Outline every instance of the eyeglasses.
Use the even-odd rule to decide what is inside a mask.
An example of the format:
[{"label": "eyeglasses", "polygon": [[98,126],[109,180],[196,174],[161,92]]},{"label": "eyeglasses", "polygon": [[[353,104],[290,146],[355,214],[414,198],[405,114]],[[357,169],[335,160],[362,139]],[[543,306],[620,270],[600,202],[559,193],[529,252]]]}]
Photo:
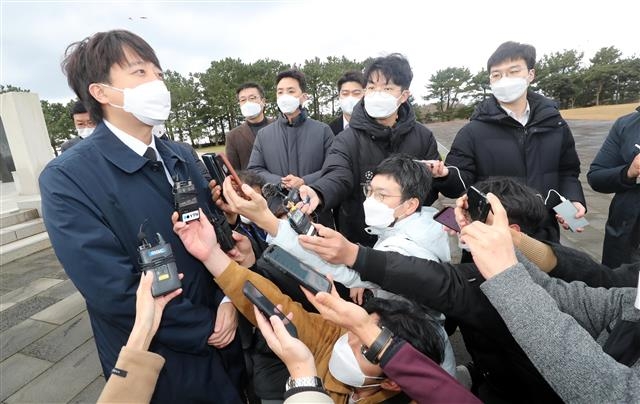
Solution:
[{"label": "eyeglasses", "polygon": [[250,95],[252,96],[239,98],[239,104],[242,104],[248,101],[251,102],[255,102],[260,101],[261,97],[256,95]]},{"label": "eyeglasses", "polygon": [[363,192],[365,196],[365,197],[369,197],[373,195],[374,199],[379,200],[377,201],[384,202],[385,197],[386,198],[397,197],[402,197],[402,195],[394,195],[383,193],[382,191],[375,189],[372,188],[370,184],[364,184],[363,187]]},{"label": "eyeglasses", "polygon": [[491,81],[495,81],[499,80],[504,77],[519,76],[524,71],[528,72],[529,71],[526,67],[520,66],[514,66],[505,71],[498,71],[498,70],[491,72],[489,76]]}]

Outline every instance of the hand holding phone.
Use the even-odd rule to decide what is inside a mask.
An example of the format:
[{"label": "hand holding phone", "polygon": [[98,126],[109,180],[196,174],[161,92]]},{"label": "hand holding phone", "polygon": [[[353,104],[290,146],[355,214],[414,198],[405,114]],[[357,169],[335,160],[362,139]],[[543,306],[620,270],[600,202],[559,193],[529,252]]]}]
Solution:
[{"label": "hand holding phone", "polygon": [[557,205],[553,208],[556,213],[561,216],[565,223],[568,225],[570,230],[574,232],[579,228],[583,228],[590,223],[584,217],[578,218],[574,217],[578,211],[571,201],[566,198],[563,202]]},{"label": "hand holding phone", "polygon": [[314,295],[321,291],[329,293],[331,289],[331,283],[326,277],[309,266],[303,263],[294,256],[278,246],[274,245],[270,245],[264,252],[262,256],[265,260],[286,274],[294,279],[304,287],[314,294]]},{"label": "hand holding phone", "polygon": [[455,218],[455,208],[449,206],[445,207],[435,214],[434,213],[433,219],[437,222],[442,224],[448,228],[456,232],[460,233],[460,228]]},{"label": "hand holding phone", "polygon": [[243,287],[243,293],[258,309],[267,319],[274,315],[280,318],[291,336],[297,338],[297,330],[293,323],[261,292],[256,288],[254,284],[247,280]]},{"label": "hand holding phone", "polygon": [[480,221],[484,223],[486,220],[491,207],[485,194],[483,193],[473,186],[471,186],[467,192],[467,202],[468,206],[467,210],[472,221]]},{"label": "hand holding phone", "polygon": [[[224,180],[227,176],[231,176],[233,180],[234,190],[240,195],[244,197],[244,195],[241,190],[242,182],[234,169],[224,153],[206,153],[202,155],[202,159],[211,176],[216,182],[216,184],[222,186]],[[226,202],[223,193],[221,198]]]}]

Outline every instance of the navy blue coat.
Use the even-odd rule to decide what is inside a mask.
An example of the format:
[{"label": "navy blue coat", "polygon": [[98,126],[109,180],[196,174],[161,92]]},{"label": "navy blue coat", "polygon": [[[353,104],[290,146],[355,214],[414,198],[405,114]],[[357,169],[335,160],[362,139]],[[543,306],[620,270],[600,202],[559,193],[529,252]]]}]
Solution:
[{"label": "navy blue coat", "polygon": [[[207,345],[207,339],[212,333],[218,305],[223,295],[202,263],[190,255],[172,230],[171,215],[174,210],[172,189],[162,168],[154,170],[149,160],[138,155],[118,139],[104,124],[100,124],[92,135],[48,164],[40,176],[43,217],[54,249],[68,276],[85,298],[104,374],[109,376],[121,348],[125,344],[134,323],[136,292],[140,280],[137,249],[137,235],[142,224],[148,237],[154,240],[156,231],[172,246],[178,269],[184,274],[182,295],[176,298],[165,308],[160,327],[149,349],[163,356],[167,360],[158,380],[153,400],[171,402],[209,401],[219,403],[240,403],[238,388],[243,369],[242,353],[237,339],[229,347],[219,350]],[[206,208],[210,193],[193,156],[185,147],[168,140],[156,139],[156,147],[172,176],[177,175],[180,180],[192,179],[199,190],[198,199],[201,207]]]},{"label": "navy blue coat", "polygon": [[591,164],[587,177],[589,183],[595,191],[605,193],[616,193],[610,205],[603,246],[602,263],[611,268],[615,268],[624,263],[632,263],[640,261],[640,184],[636,183],[635,179],[628,179],[627,173],[631,163],[635,157],[640,152],[635,145],[640,143],[640,106],[637,111],[616,120],[601,148]]}]

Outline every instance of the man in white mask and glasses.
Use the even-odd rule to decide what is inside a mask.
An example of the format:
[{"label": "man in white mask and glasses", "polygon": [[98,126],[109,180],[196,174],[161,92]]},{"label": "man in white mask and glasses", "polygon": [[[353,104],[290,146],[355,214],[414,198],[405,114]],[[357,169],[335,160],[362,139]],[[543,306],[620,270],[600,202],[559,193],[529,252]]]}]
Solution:
[{"label": "man in white mask and glasses", "polygon": [[[454,140],[444,166],[436,165],[432,172],[435,178],[434,185],[444,195],[453,198],[458,197],[466,191],[464,187],[492,176],[512,177],[523,184],[532,187],[545,197],[553,190],[572,202],[576,209],[575,218],[583,217],[587,209],[581,184],[578,178],[580,171],[580,161],[576,151],[572,133],[567,123],[560,115],[557,103],[528,89],[535,77],[536,50],[533,46],[514,42],[505,42],[488,58],[487,67],[492,94],[477,106],[469,122],[459,131]],[[544,240],[559,241],[559,223],[564,223],[564,219],[559,217],[557,222],[551,208],[562,201],[553,192],[548,201],[549,215],[546,219]],[[459,170],[448,170],[452,166]]]},{"label": "man in white mask and glasses", "polygon": [[248,82],[239,86],[236,91],[236,95],[242,116],[247,120],[227,133],[225,145],[225,153],[229,161],[236,171],[247,169],[253,146],[258,131],[268,125],[272,120],[266,119],[264,111],[266,103],[264,90],[260,84]]},{"label": "man in white mask and glasses", "polygon": [[[400,54],[391,54],[373,60],[365,70],[366,85],[364,100],[356,104],[351,115],[348,128],[336,137],[323,168],[321,178],[307,186],[301,188],[300,193],[303,198],[309,197],[310,203],[301,209],[307,213],[319,207],[325,211],[340,205],[338,225],[341,233],[351,241],[372,247],[377,238],[365,232],[364,197],[362,187],[372,179],[372,172],[381,161],[394,154],[403,153],[420,160],[440,160],[436,142],[431,131],[416,121],[415,113],[409,102],[410,93],[409,89],[413,76],[408,60]],[[423,204],[431,205],[437,197],[437,192],[433,191]]]},{"label": "man in white mask and glasses", "polygon": [[201,263],[190,256],[172,230],[172,225],[168,218],[174,209],[173,184],[177,181],[192,180],[198,205],[206,208],[210,195],[207,181],[203,177],[190,150],[175,142],[152,136],[152,127],[163,123],[169,116],[171,105],[170,93],[164,83],[160,64],[154,51],[146,41],[129,31],[115,30],[95,34],[68,47],[62,65],[70,86],[84,103],[97,126],[93,134],[48,164],[39,178],[44,221],[54,250],[69,277],[85,299],[103,372],[106,377],[126,377],[126,373],[114,369],[117,356],[127,340],[136,313],[136,290],[140,281],[139,246],[144,242],[158,247],[159,236],[171,246],[177,268],[184,274],[181,284],[184,293],[164,309],[163,321],[148,348],[166,359],[166,363],[151,401],[240,403],[243,360],[239,339],[235,337],[237,315],[232,303],[222,303],[223,293],[206,274]]}]

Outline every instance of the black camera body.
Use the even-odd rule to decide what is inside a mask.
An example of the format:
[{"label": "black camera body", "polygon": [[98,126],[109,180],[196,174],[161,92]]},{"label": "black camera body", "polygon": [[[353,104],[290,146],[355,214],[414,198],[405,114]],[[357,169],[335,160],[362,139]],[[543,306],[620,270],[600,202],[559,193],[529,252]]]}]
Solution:
[{"label": "black camera body", "polygon": [[139,257],[142,270],[147,271],[153,271],[154,275],[152,286],[152,296],[156,297],[164,295],[180,288],[181,284],[171,246],[169,243],[166,243],[160,234],[156,233],[158,240],[156,246],[149,243],[143,234],[140,246],[138,248]]},{"label": "black camera body", "polygon": [[289,210],[287,214],[288,219],[289,223],[294,230],[299,234],[303,235],[314,236],[317,234],[316,228],[312,224],[310,217],[306,214],[295,208],[293,205]]},{"label": "black camera body", "polygon": [[187,222],[199,219],[199,207],[197,197],[197,191],[194,184],[189,180],[185,181],[174,181],[173,193],[174,195],[174,205],[175,209],[179,214],[179,221]]}]

